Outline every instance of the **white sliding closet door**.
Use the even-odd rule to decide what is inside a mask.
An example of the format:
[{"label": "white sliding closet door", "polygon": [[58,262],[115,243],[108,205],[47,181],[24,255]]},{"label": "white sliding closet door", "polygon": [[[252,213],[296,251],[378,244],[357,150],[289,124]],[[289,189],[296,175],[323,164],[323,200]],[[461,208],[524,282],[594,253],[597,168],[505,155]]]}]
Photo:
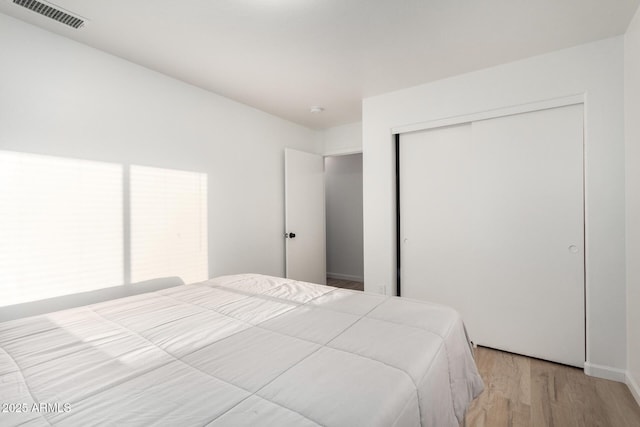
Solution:
[{"label": "white sliding closet door", "polygon": [[400,141],[401,247],[401,278],[402,296],[449,304],[463,313],[474,306],[471,301],[459,297],[465,294],[465,288],[475,286],[475,269],[472,265],[473,259],[473,245],[471,239],[473,233],[472,188],[473,162],[471,123],[402,135]]},{"label": "white sliding closet door", "polygon": [[583,186],[583,105],[575,105],[480,121],[454,127],[433,129],[401,136],[401,182],[402,282],[403,296],[429,300],[452,306],[461,312],[472,339],[479,344],[581,367],[584,363],[584,245]]}]

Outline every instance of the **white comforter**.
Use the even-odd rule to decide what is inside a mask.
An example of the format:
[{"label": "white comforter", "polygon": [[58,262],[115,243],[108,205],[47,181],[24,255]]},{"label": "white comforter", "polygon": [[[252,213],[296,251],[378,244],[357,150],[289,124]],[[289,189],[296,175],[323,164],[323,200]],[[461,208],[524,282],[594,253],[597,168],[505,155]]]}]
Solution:
[{"label": "white comforter", "polygon": [[26,425],[87,426],[99,425],[234,426],[395,426],[458,426],[469,403],[484,387],[475,367],[459,315],[450,308],[428,303],[345,290],[261,275],[236,275],[40,316],[0,323],[0,426]]}]

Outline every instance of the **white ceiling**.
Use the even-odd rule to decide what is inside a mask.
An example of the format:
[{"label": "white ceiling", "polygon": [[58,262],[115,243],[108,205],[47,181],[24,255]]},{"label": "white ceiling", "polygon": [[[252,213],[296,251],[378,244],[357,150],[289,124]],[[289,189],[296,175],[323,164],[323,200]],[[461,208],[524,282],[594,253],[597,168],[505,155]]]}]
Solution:
[{"label": "white ceiling", "polygon": [[[90,20],[82,30],[74,30],[15,5],[9,0],[0,0],[1,12],[192,84],[311,128],[323,128],[361,120],[362,98],[624,33],[640,0],[218,0],[53,0],[55,4]],[[311,105],[321,105],[327,110],[320,114],[308,113]]]}]

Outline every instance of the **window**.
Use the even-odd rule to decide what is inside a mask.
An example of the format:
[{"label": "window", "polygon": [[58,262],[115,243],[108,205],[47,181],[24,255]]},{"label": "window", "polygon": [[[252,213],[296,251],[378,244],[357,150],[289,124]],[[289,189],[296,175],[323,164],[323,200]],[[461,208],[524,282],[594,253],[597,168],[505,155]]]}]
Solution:
[{"label": "window", "polygon": [[131,229],[131,281],[136,282],[158,277],[179,276],[186,283],[206,280],[208,276],[207,243],[207,174],[137,166],[132,166],[130,171]]},{"label": "window", "polygon": [[[131,166],[127,175],[122,165],[4,151],[0,151],[0,306],[5,306],[135,282],[161,277],[178,276],[186,283],[206,280],[208,276],[207,225],[207,174],[201,173],[136,166]],[[127,195],[129,203],[123,203]]]},{"label": "window", "polygon": [[114,164],[10,152],[0,150],[0,305],[3,306],[123,284],[123,254],[122,167]]}]

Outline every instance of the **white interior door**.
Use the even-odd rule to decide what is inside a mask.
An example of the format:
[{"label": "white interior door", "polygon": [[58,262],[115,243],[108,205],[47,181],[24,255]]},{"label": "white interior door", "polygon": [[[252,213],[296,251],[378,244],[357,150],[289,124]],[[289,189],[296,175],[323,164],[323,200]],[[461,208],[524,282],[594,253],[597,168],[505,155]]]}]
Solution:
[{"label": "white interior door", "polygon": [[321,284],[326,284],[326,251],[325,218],[324,171],[323,156],[285,148],[285,218],[286,252],[286,274],[287,278]]},{"label": "white interior door", "polygon": [[583,127],[582,104],[527,113],[402,135],[400,146],[401,178],[402,286],[403,296],[425,299],[450,305],[461,312],[472,339],[479,344],[576,366],[583,367],[585,354],[584,303]]}]

